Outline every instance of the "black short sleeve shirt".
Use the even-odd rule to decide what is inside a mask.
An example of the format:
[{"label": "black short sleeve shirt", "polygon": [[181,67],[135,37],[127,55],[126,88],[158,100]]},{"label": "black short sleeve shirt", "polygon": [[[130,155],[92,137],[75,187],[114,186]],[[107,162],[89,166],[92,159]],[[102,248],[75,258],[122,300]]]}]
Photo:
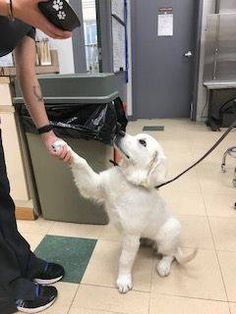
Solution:
[{"label": "black short sleeve shirt", "polygon": [[15,21],[11,22],[8,18],[1,16],[0,17],[0,57],[6,55],[14,50],[19,42],[26,36],[33,38],[31,39],[35,39],[35,28],[16,19]]}]

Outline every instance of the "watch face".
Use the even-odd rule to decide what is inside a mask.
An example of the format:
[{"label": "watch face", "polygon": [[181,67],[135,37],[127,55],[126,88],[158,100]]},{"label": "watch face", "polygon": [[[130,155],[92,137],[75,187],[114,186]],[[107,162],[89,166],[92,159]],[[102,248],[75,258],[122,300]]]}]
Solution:
[{"label": "watch face", "polygon": [[66,0],[50,0],[47,2],[39,2],[38,6],[41,11],[49,21],[62,30],[71,31],[80,26],[81,24],[79,19],[77,15],[70,5],[68,3]]}]

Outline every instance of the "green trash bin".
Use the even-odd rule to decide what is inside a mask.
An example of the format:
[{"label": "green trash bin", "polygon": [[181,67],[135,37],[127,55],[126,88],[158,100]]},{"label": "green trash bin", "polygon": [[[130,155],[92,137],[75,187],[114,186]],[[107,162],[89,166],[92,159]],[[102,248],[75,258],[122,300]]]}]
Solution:
[{"label": "green trash bin", "polygon": [[[39,135],[26,131],[22,117],[22,110],[25,106],[18,87],[16,84],[14,102],[19,118],[21,125],[24,130],[28,148],[30,161],[32,165],[39,204],[42,215],[45,219],[52,220],[85,224],[108,224],[108,217],[103,207],[93,202],[82,197],[74,184],[71,171],[68,166],[62,162],[55,159],[49,155],[40,139]],[[66,111],[66,106],[87,106],[93,104],[107,104],[113,102],[119,96],[116,87],[114,74],[102,74],[93,76],[92,75],[56,75],[40,76],[39,79],[47,109],[56,105],[57,109],[61,107]],[[71,138],[67,136],[59,136],[64,140],[72,147],[74,151],[87,160],[91,167],[97,172],[107,169],[110,165],[109,160],[113,158],[114,152],[113,147],[95,140],[88,140],[80,138]]]}]

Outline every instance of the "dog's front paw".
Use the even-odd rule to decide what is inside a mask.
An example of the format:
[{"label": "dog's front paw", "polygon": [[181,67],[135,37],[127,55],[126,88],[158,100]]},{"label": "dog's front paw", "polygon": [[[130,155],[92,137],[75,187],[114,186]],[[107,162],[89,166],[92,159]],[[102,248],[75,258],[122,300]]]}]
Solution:
[{"label": "dog's front paw", "polygon": [[169,263],[166,261],[161,260],[157,265],[156,267],[157,271],[161,277],[165,277],[169,275],[170,273],[170,267],[171,267],[170,263]]},{"label": "dog's front paw", "polygon": [[132,278],[131,275],[120,275],[117,280],[117,286],[118,288],[120,293],[124,294],[131,290],[132,290],[133,286],[132,282]]},{"label": "dog's front paw", "polygon": [[80,167],[85,165],[86,163],[85,159],[81,157],[76,153],[72,150],[72,161],[71,165],[73,166],[77,166]]}]

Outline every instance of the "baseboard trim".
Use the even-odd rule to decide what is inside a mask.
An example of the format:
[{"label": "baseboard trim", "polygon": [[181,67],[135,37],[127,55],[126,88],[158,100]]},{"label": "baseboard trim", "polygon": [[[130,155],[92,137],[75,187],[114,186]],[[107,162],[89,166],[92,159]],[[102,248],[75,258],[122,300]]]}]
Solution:
[{"label": "baseboard trim", "polygon": [[35,213],[33,208],[21,207],[16,207],[16,212],[15,210],[16,215],[16,219],[19,220],[35,220],[37,219],[37,215]]}]

